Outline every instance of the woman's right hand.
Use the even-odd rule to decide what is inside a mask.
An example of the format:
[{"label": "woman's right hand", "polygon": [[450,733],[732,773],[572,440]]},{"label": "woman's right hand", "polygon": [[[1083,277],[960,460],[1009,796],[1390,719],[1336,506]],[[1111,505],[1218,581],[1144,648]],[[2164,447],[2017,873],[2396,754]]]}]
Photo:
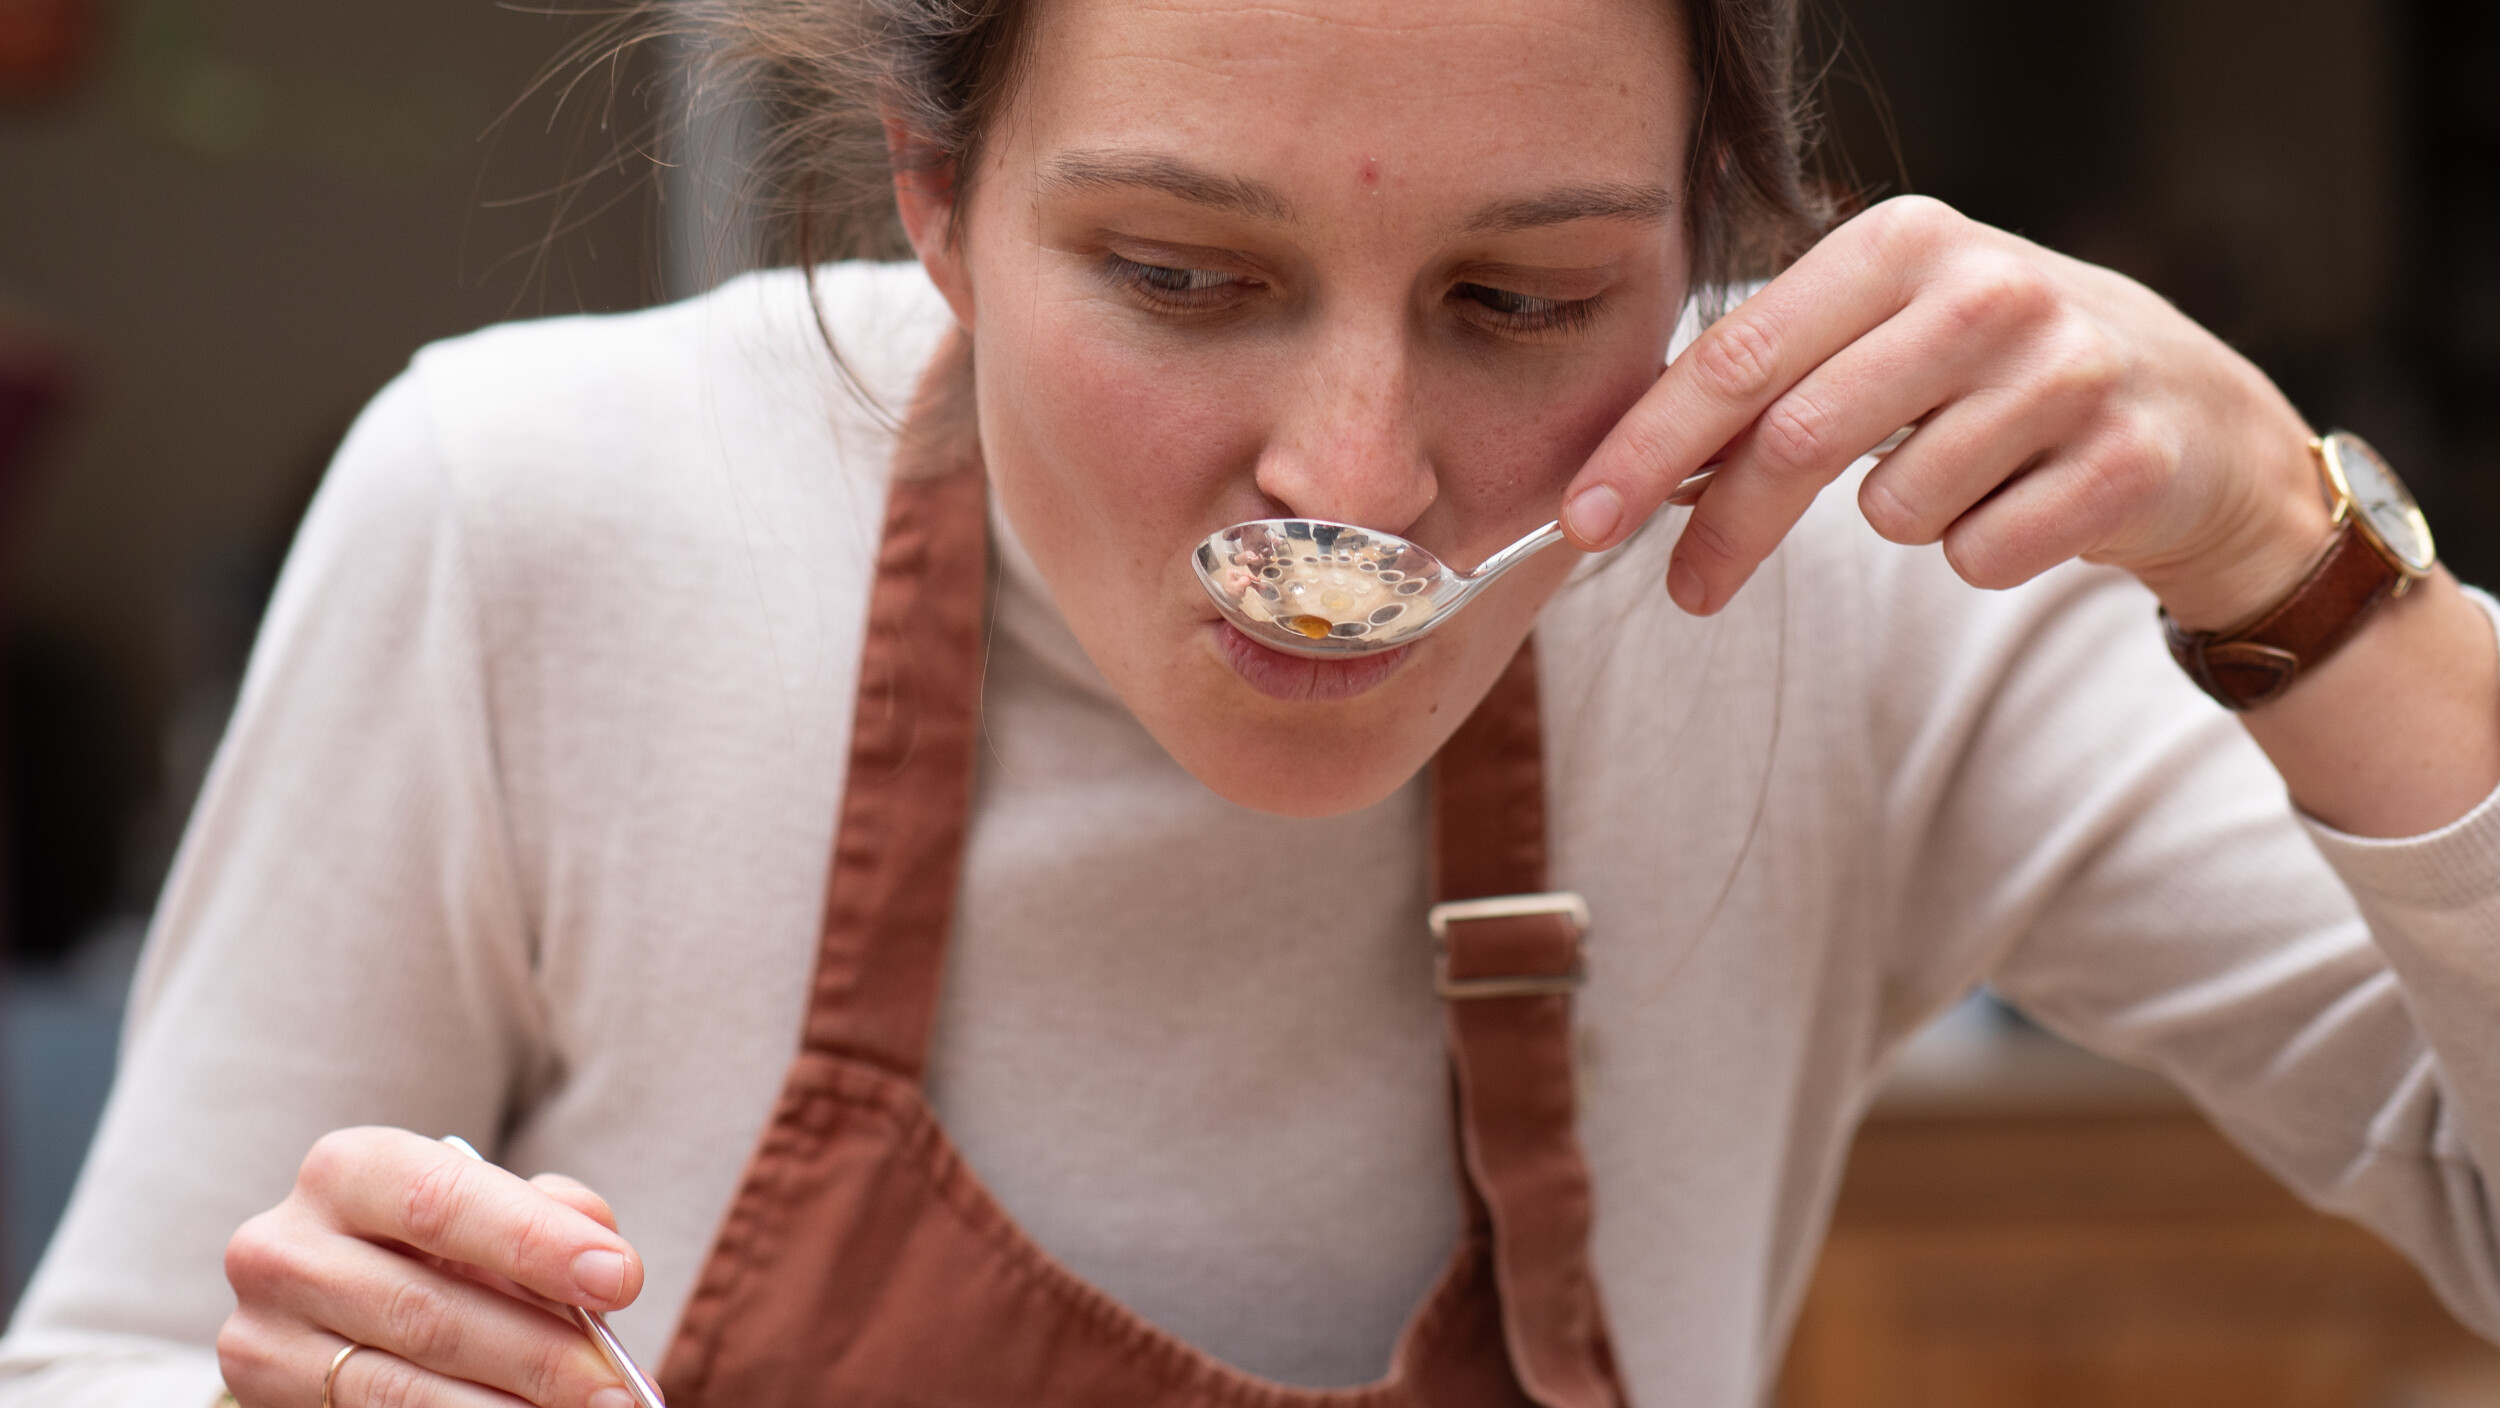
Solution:
[{"label": "woman's right hand", "polygon": [[313,1146],[286,1201],[242,1225],[228,1245],[224,1266],[239,1303],[217,1340],[225,1381],[243,1408],[317,1408],[331,1362],[348,1341],[367,1346],[341,1366],[332,1408],[516,1408],[631,1408],[632,1400],[590,1341],[563,1315],[562,1304],[607,1311],[630,1303],[641,1290],[643,1267],[603,1201],[583,1185],[554,1174],[528,1180],[404,1129],[360,1128],[332,1132]]}]

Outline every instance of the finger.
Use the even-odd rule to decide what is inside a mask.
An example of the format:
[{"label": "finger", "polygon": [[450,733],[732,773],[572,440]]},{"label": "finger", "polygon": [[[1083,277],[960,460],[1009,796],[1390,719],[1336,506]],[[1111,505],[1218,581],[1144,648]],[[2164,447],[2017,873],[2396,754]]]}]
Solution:
[{"label": "finger", "polygon": [[553,1315],[563,1316],[566,1312],[566,1304],[540,1295],[505,1276],[470,1265],[411,1251],[407,1253],[439,1272],[485,1288],[498,1295],[539,1308]]},{"label": "finger", "polygon": [[[313,1408],[321,1402],[323,1386],[335,1357],[347,1342],[342,1337],[290,1320],[282,1324],[249,1311],[238,1311],[220,1331],[217,1344],[222,1379],[241,1408]],[[413,1408],[534,1408],[525,1401],[488,1387],[437,1376],[373,1348],[361,1348],[344,1362],[330,1385],[332,1408],[360,1408],[383,1404]]]},{"label": "finger", "polygon": [[[531,1177],[529,1183],[615,1231],[618,1225],[606,1201],[577,1181],[561,1174],[544,1173]],[[509,1278],[493,1272],[440,1257],[425,1256],[427,1262],[448,1273],[471,1281],[500,1293],[554,1310],[560,1310],[562,1303],[537,1295]]]},{"label": "finger", "polygon": [[599,1408],[597,1394],[622,1388],[595,1348],[565,1319],[355,1238],[331,1236],[311,1254],[305,1272],[278,1299],[285,1308],[348,1339],[377,1348],[439,1375],[494,1387],[544,1408]]},{"label": "finger", "polygon": [[[346,1359],[331,1384],[330,1408],[462,1408],[535,1408],[528,1401],[483,1385],[434,1373],[378,1348],[366,1347]],[[313,1396],[302,1401],[308,1404],[320,1403],[318,1385]],[[321,1372],[329,1370],[325,1359]]]},{"label": "finger", "polygon": [[2016,586],[2069,559],[2089,555],[2119,534],[2142,496],[2135,483],[2156,467],[2135,462],[2114,436],[2103,436],[2053,453],[1955,520],[1942,536],[1945,555],[1957,573],[1974,586],[1995,590]]},{"label": "finger", "polygon": [[1821,490],[1853,463],[1908,422],[1916,422],[1960,393],[1977,375],[1988,349],[1957,334],[1948,312],[1916,306],[1874,329],[1817,367],[1764,411],[1720,468],[1673,551],[1668,574],[1669,592],[1686,611],[1704,615],[1724,604],[1793,527]]},{"label": "finger", "polygon": [[1862,511],[1878,533],[1895,542],[1914,545],[1937,541],[1951,524],[1999,487],[2088,429],[2103,410],[2120,373],[2118,363],[2095,333],[2069,329],[2062,335],[2036,339],[2016,366],[2000,361],[1989,369],[1990,384],[1961,396],[1921,424],[1916,435],[1867,475],[1858,492]]},{"label": "finger", "polygon": [[380,1238],[507,1277],[538,1294],[566,1303],[608,1310],[631,1302],[640,1290],[643,1268],[631,1246],[616,1232],[507,1171],[469,1158],[444,1144],[403,1130],[355,1129],[324,1136],[307,1159],[298,1183],[341,1229],[361,1237]]},{"label": "finger", "polygon": [[621,1230],[612,1209],[605,1199],[581,1182],[563,1174],[548,1172],[533,1176],[528,1182],[568,1206],[614,1231]]},{"label": "finger", "polygon": [[1866,475],[1857,492],[1862,513],[1881,537],[1906,545],[1934,544],[1964,513],[2038,462],[2084,418],[2073,407],[2044,402],[2011,388],[1992,388],[1967,395],[1934,413],[1914,434]]},{"label": "finger", "polygon": [[[578,1181],[565,1175],[549,1172],[533,1176],[529,1181],[532,1186],[613,1230],[620,1230],[613,1211],[603,1198]],[[506,1294],[537,1304],[553,1307],[561,1304],[537,1295],[504,1276],[442,1257],[419,1253],[430,1265]]]},{"label": "finger", "polygon": [[1575,544],[1587,551],[1614,546],[1647,519],[1671,490],[1747,430],[1771,403],[1822,362],[1907,306],[1924,256],[1922,242],[1944,237],[1961,219],[1934,201],[1895,201],[1854,219],[1697,337],[1604,439],[1565,493],[1564,525]]}]

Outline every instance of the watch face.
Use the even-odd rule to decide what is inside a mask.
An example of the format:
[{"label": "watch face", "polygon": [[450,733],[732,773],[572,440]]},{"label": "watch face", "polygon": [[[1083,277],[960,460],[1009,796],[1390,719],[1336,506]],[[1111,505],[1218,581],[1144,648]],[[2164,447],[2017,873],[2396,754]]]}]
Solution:
[{"label": "watch face", "polygon": [[2428,572],[2436,559],[2429,525],[2408,490],[2382,457],[2356,436],[2339,431],[2327,438],[2328,448],[2352,496],[2354,510],[2377,539],[2399,562],[2416,575]]}]

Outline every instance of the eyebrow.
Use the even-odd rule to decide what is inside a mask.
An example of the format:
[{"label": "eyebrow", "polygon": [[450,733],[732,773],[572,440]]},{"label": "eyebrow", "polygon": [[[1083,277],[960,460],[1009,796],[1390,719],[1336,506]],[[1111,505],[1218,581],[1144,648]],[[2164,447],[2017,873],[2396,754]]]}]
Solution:
[{"label": "eyebrow", "polygon": [[1480,208],[1464,221],[1461,228],[1468,234],[1499,234],[1563,224],[1586,219],[1620,219],[1654,223],[1663,219],[1676,207],[1672,194],[1661,186],[1624,183],[1606,183],[1564,188],[1526,199],[1496,202]]},{"label": "eyebrow", "polygon": [[[1132,187],[1158,191],[1195,204],[1276,223],[1291,223],[1297,218],[1291,204],[1276,189],[1261,182],[1209,172],[1166,155],[1076,151],[1055,158],[1043,172],[1044,185],[1061,190],[1078,191]],[[1507,233],[1592,219],[1620,219],[1652,223],[1662,220],[1676,207],[1673,195],[1662,186],[1631,183],[1602,183],[1561,188],[1528,198],[1493,202],[1471,213],[1459,226],[1464,233],[1477,235]]]},{"label": "eyebrow", "polygon": [[1193,203],[1275,223],[1291,223],[1295,217],[1291,206],[1280,193],[1263,183],[1211,173],[1166,156],[1079,152],[1064,155],[1051,162],[1044,174],[1044,184],[1064,190],[1097,190],[1132,186],[1158,191]]}]

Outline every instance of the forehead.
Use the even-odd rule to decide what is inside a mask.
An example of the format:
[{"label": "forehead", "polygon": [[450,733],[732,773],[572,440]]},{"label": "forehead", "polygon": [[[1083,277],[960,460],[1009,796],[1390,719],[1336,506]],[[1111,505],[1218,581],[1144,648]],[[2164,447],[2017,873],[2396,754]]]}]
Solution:
[{"label": "forehead", "polygon": [[1449,179],[1468,171],[1533,173],[1558,161],[1620,179],[1672,177],[1688,123],[1689,81],[1680,11],[1664,0],[1036,0],[1027,73],[1007,126],[1030,158],[1062,146],[1185,148],[1235,167],[1315,169],[1354,160],[1377,172]]}]

